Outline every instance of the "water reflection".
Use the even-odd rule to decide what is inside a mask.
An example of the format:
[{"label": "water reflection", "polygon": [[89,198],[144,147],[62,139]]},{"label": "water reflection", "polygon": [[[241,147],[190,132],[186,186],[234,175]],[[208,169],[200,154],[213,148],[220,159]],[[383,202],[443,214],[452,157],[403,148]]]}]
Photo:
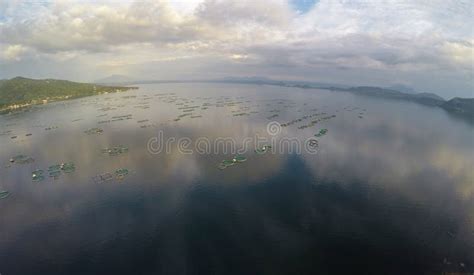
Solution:
[{"label": "water reflection", "polygon": [[[35,157],[35,163],[1,168],[0,189],[11,190],[12,196],[0,202],[0,273],[5,274],[66,274],[233,273],[268,274],[291,273],[334,273],[341,271],[356,273],[418,274],[427,271],[468,271],[473,268],[474,227],[472,126],[454,121],[439,110],[408,103],[383,101],[346,94],[275,87],[242,85],[173,84],[169,85],[144,85],[127,104],[122,104],[123,93],[60,103],[18,116],[0,118],[0,125],[18,135],[31,132],[33,136],[12,140],[8,135],[0,137],[0,155],[4,164],[13,155],[23,153]],[[297,129],[297,125],[284,128],[281,136],[305,139],[315,134],[319,128],[329,128],[328,135],[319,138],[319,154],[248,154],[246,163],[221,171],[215,167],[226,155],[181,154],[174,146],[169,154],[149,154],[146,143],[161,130],[169,137],[209,138],[232,137],[239,141],[255,135],[268,136],[265,127],[276,108],[280,111],[274,119],[282,123],[319,111],[336,114],[336,118],[318,123],[316,128]],[[203,118],[172,120],[182,113],[175,101],[157,100],[156,92],[173,92],[178,97],[190,99],[189,105],[213,102],[202,113]],[[51,180],[36,183],[31,181],[32,170],[67,161],[76,163],[76,172]],[[127,167],[132,172],[123,180],[97,184],[92,181],[93,176]],[[99,125],[104,129],[103,135],[86,135],[84,131],[98,125],[105,112],[109,116],[131,114],[134,119]],[[129,153],[111,157],[101,153],[101,149],[119,144],[129,147]],[[347,106],[357,106],[366,110],[362,119],[354,112],[343,110]],[[221,106],[227,96],[240,104]],[[244,116],[233,116],[242,112],[244,106],[255,112]],[[58,130],[44,131],[45,125],[59,125]],[[144,102],[149,102],[150,109],[134,108]],[[141,128],[138,122],[142,120],[153,127]],[[103,112],[98,108],[118,108]],[[284,101],[290,92],[291,102]]]}]

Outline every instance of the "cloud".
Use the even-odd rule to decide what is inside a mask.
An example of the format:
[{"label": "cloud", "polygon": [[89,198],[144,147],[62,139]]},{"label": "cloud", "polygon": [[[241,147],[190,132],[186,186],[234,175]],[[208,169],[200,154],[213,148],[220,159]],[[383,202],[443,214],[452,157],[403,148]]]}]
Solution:
[{"label": "cloud", "polygon": [[238,25],[242,27],[248,25],[252,26],[261,25],[271,28],[280,27],[287,25],[295,14],[286,1],[277,0],[273,1],[261,0],[247,0],[235,1],[209,0],[200,4],[196,12],[197,17],[213,24],[223,24],[227,26],[234,26]]},{"label": "cloud", "polygon": [[458,64],[464,67],[468,70],[473,70],[474,62],[473,64],[474,48],[473,49],[474,42],[474,38],[470,41],[447,41],[442,45],[442,49],[447,56],[451,57],[450,59],[453,63]]},{"label": "cloud", "polygon": [[20,60],[22,55],[26,52],[27,52],[27,48],[19,44],[15,44],[17,45],[7,45],[3,51],[2,56],[5,60],[9,61],[16,60]]},{"label": "cloud", "polygon": [[[239,63],[239,70],[250,71],[250,67],[260,68],[262,73],[287,68],[289,73],[298,71],[298,75],[288,75],[288,78],[312,75],[324,68],[328,71],[345,70],[356,75],[361,71],[378,70],[388,81],[393,75],[418,74],[420,81],[412,80],[412,85],[420,87],[427,86],[421,81],[430,73],[444,75],[453,82],[463,81],[464,92],[471,88],[473,56],[473,3],[468,1],[413,1],[403,0],[367,1],[323,0],[315,2],[307,12],[301,13],[292,1],[244,0],[240,1],[224,0],[194,0],[190,2],[159,0],[132,2],[83,2],[69,1],[36,3],[31,8],[23,2],[2,2],[0,16],[0,35],[3,45],[1,59],[11,62],[24,58],[65,60],[69,58],[81,58],[95,67],[99,64],[115,64],[123,73],[128,65],[135,67],[142,63],[144,71],[148,62],[169,62],[174,60],[180,65],[183,58],[188,62],[215,61],[206,63],[235,68],[229,64]],[[217,73],[222,72],[222,67],[209,68]],[[109,69],[115,66],[102,66]],[[249,66],[247,70],[240,66]]]},{"label": "cloud", "polygon": [[42,52],[80,51],[95,52],[106,51],[115,46],[124,44],[148,42],[164,43],[185,40],[191,38],[199,32],[194,27],[186,22],[167,5],[162,2],[138,2],[126,6],[118,5],[109,6],[100,4],[80,3],[74,4],[60,3],[54,4],[48,9],[40,11],[36,16],[28,19],[20,18],[16,21],[0,26],[1,35],[10,43],[19,43],[26,44]]}]

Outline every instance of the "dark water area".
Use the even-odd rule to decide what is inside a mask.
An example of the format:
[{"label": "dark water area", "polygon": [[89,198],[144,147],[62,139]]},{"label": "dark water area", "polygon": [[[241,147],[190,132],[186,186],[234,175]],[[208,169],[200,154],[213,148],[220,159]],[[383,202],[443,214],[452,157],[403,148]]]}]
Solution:
[{"label": "dark water area", "polygon": [[[327,91],[252,85],[210,84],[163,84],[159,85],[142,85],[138,91],[105,95],[39,106],[30,112],[0,117],[0,190],[8,190],[9,196],[0,200],[0,275],[18,274],[441,274],[445,272],[467,274],[474,272],[474,127],[447,115],[443,110],[405,102],[383,100]],[[193,141],[204,137],[212,141],[222,137],[232,137],[239,146],[246,137],[260,136],[273,141],[291,137],[303,142],[313,137],[318,140],[318,153],[280,151],[258,154],[252,149],[242,153],[248,160],[220,170],[217,165],[224,159],[232,159],[232,153],[183,153],[174,146],[167,152],[150,152],[149,139],[159,136],[161,130],[165,139],[186,137]],[[74,162],[76,171],[54,178],[47,175],[49,166],[63,162]],[[106,155],[100,150],[118,145],[128,146],[129,152],[114,156]],[[21,154],[29,156],[35,161],[22,164],[9,162],[10,158]],[[276,135],[269,134],[267,124],[275,120],[283,126]],[[38,169],[45,170],[45,180],[32,181],[32,172]],[[123,178],[116,177],[114,171],[120,168],[127,168],[130,173]],[[96,176],[110,173],[114,178],[98,183]],[[102,128],[102,134],[87,134],[83,132],[94,127]],[[314,137],[320,129],[328,129],[327,135]],[[302,119],[288,126],[284,124],[298,119]],[[112,120],[125,115],[123,120]],[[314,125],[309,122],[320,118]]]}]

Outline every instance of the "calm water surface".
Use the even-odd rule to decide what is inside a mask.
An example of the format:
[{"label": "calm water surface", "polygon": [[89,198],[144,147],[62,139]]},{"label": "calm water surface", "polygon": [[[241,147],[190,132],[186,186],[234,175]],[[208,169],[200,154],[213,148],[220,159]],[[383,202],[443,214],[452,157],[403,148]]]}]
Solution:
[{"label": "calm water surface", "polygon": [[[91,97],[37,107],[30,112],[0,117],[0,190],[9,190],[10,196],[0,200],[0,271],[1,275],[20,274],[375,274],[439,274],[443,272],[474,272],[474,126],[451,117],[442,110],[405,102],[383,100],[335,92],[267,86],[219,84],[162,84],[140,86],[140,90]],[[320,112],[337,116],[304,129],[297,128],[310,123],[312,117],[283,128],[275,138],[291,137],[304,141],[325,127],[329,132],[319,139],[318,154],[286,151],[259,155],[250,150],[245,152],[246,162],[221,170],[216,167],[224,159],[232,158],[232,154],[183,154],[173,145],[168,153],[151,154],[146,144],[162,130],[165,139],[187,137],[194,141],[204,136],[212,141],[220,137],[231,137],[239,144],[247,137],[271,138],[266,128],[270,121],[284,123]],[[76,170],[55,179],[48,176],[48,167],[63,162],[74,162]],[[93,180],[94,176],[114,171],[126,167],[130,172],[125,178],[99,182]],[[103,155],[101,149],[116,145],[128,146],[129,152],[116,156]],[[9,158],[21,154],[35,158],[33,163],[10,164]],[[32,182],[32,172],[37,169],[45,170],[45,180]],[[187,106],[200,106],[192,110],[192,114],[174,122]],[[94,127],[103,128],[103,134],[89,135],[83,132]],[[116,121],[114,117],[126,115],[131,119]]]}]

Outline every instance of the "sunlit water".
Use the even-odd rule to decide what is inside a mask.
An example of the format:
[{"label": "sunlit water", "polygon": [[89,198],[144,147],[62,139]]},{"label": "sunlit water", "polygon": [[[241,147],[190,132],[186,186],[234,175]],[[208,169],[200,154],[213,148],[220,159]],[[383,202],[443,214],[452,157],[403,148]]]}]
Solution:
[{"label": "sunlit water", "polygon": [[[0,199],[0,271],[1,275],[20,274],[281,274],[414,274],[474,271],[474,165],[473,126],[451,117],[442,110],[406,102],[377,99],[345,93],[269,86],[194,83],[180,84],[143,85],[137,90],[55,103],[33,108],[31,112],[0,117],[0,190],[10,191],[8,198]],[[296,138],[303,142],[325,127],[328,134],[318,138],[318,153],[281,151],[257,155],[252,148],[243,153],[247,161],[222,170],[216,168],[223,159],[232,159],[233,154],[221,152],[208,154],[180,152],[176,144],[171,144],[169,152],[151,153],[147,144],[162,131],[165,140],[187,137],[193,142],[203,137],[212,142],[219,138],[233,138],[239,145],[245,138],[258,136],[269,139]],[[313,114],[337,115],[305,129],[297,129],[314,119],[309,118],[283,128],[275,137],[267,133],[267,124],[272,121],[284,123]],[[72,173],[63,173],[56,179],[48,176],[48,166],[72,161],[77,169]],[[125,167],[130,173],[124,178],[98,182],[92,178]],[[130,151],[116,156],[103,155],[102,148],[125,145]],[[23,164],[10,163],[9,159],[20,154],[34,158],[35,162]],[[193,115],[174,121],[183,111],[183,105],[194,106]],[[42,181],[32,181],[32,171],[43,168],[46,178]],[[102,128],[104,133],[89,135],[83,132],[94,127]],[[131,119],[106,123],[97,123],[130,114]]]}]

